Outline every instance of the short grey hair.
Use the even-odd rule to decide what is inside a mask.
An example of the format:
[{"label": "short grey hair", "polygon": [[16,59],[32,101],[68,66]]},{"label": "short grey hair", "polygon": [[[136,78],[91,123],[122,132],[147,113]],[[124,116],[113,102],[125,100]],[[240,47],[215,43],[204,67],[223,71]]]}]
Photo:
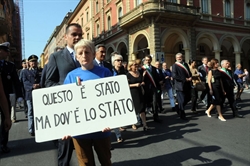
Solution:
[{"label": "short grey hair", "polygon": [[221,66],[225,63],[229,61],[227,60],[222,60],[221,62]]},{"label": "short grey hair", "polygon": [[93,42],[90,40],[82,39],[78,42],[77,43],[74,47],[74,48],[76,54],[76,50],[81,47],[87,47],[91,50],[92,54],[96,55],[95,54],[95,46]]},{"label": "short grey hair", "polygon": [[175,58],[180,55],[183,57],[183,54],[181,53],[177,53],[175,56]]},{"label": "short grey hair", "polygon": [[122,55],[116,54],[115,55],[111,57],[111,60],[113,67],[114,65],[115,60],[119,59],[123,60],[123,59]]}]

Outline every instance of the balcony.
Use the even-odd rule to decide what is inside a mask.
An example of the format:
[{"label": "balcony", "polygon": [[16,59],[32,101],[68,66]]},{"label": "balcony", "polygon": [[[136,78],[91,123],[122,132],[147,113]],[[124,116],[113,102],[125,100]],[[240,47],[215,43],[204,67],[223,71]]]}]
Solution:
[{"label": "balcony", "polygon": [[0,35],[2,35],[7,34],[8,30],[8,27],[5,15],[4,11],[1,7],[0,10]]},{"label": "balcony", "polygon": [[120,18],[120,26],[121,28],[125,28],[134,25],[139,22],[143,21],[142,18],[148,18],[150,21],[150,18],[155,16],[157,21],[162,18],[162,19],[169,20],[169,19],[174,20],[178,20],[188,22],[193,21],[200,17],[199,9],[201,9],[199,7],[189,6],[174,3],[166,2],[161,2],[154,0],[150,0],[147,2],[143,3]]}]

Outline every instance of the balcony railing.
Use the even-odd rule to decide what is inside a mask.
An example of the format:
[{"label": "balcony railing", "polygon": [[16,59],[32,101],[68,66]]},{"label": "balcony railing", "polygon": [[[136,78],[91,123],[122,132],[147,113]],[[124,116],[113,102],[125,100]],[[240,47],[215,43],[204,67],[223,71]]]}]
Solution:
[{"label": "balcony railing", "polygon": [[189,6],[184,5],[180,4],[173,3],[167,2],[162,2],[161,5],[161,9],[169,11],[172,11],[184,13],[194,14],[198,14],[200,9],[199,7]]},{"label": "balcony railing", "polygon": [[200,15],[199,11],[200,9],[199,7],[189,6],[184,5],[175,3],[167,2],[159,2],[154,0],[150,0],[150,1],[143,3],[124,15],[120,19],[120,25],[121,27],[126,26],[126,24],[130,23],[133,21],[139,20],[142,16],[151,15],[157,15],[162,12],[165,17],[176,18],[176,16],[171,14],[170,16],[169,14],[170,12],[174,14],[174,13],[182,15],[188,15],[192,17],[195,16]]}]

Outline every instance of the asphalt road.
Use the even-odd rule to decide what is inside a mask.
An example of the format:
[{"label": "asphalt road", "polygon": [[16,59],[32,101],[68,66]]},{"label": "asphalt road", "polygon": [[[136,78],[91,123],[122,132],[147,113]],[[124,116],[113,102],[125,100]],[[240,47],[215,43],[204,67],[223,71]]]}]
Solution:
[{"label": "asphalt road", "polygon": [[[250,90],[246,90],[242,95],[242,97],[240,113],[244,115],[244,118],[233,118],[231,110],[227,107],[224,111],[223,115],[227,120],[225,123],[218,120],[215,112],[210,119],[204,114],[205,108],[204,104],[199,104],[198,114],[192,114],[190,110],[190,103],[186,108],[187,117],[190,120],[186,121],[181,120],[177,117],[176,113],[171,111],[169,104],[169,100],[164,100],[164,106],[167,112],[160,114],[160,118],[164,121],[160,124],[153,122],[152,115],[147,115],[148,123],[150,130],[145,133],[141,127],[134,131],[129,125],[126,131],[122,132],[122,137],[126,140],[122,143],[117,143],[114,133],[112,136],[112,147],[115,147],[112,151],[112,162],[114,166],[250,166]],[[27,120],[24,115],[23,110],[18,110],[17,117],[18,122],[14,123],[10,131],[10,138],[9,145],[11,152],[7,154],[0,154],[0,166],[57,166],[56,161],[57,151],[52,142],[36,143],[34,138],[28,134],[27,125]],[[78,166],[77,160],[74,152],[71,162],[71,166]],[[96,158],[97,165],[100,165],[97,159]]]}]

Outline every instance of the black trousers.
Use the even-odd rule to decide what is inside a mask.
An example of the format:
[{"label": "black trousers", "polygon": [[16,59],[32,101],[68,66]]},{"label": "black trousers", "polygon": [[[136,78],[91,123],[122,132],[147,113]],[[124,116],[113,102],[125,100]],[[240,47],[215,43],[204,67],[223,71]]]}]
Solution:
[{"label": "black trousers", "polygon": [[58,142],[58,166],[69,166],[69,165],[73,151],[74,147],[72,139],[64,140],[59,139]]},{"label": "black trousers", "polygon": [[200,101],[204,99],[207,94],[207,110],[210,106],[212,97],[211,97],[209,89],[208,83],[204,84],[206,85],[206,90],[202,91],[202,94],[201,94],[199,99]]},{"label": "black trousers", "polygon": [[157,109],[161,111],[163,111],[162,104],[161,93],[162,95],[162,90],[158,90],[156,95]]},{"label": "black trousers", "polygon": [[189,101],[190,101],[191,97],[191,91],[182,91],[176,90],[178,103],[178,111],[181,118],[186,117],[186,115],[184,111],[184,108]]},{"label": "black trousers", "polygon": [[145,93],[144,98],[145,96],[146,107],[151,107],[153,111],[153,115],[154,119],[157,119],[158,117],[158,110],[157,95],[157,89],[153,88],[145,88],[144,91],[145,89]]},{"label": "black trousers", "polygon": [[191,105],[191,109],[192,111],[196,111],[196,107],[198,95],[198,91],[195,90],[195,88],[192,88],[191,91],[191,103],[192,101]]},{"label": "black trousers", "polygon": [[226,91],[226,95],[223,95],[221,106],[221,108],[223,108],[223,104],[224,104],[226,97],[228,99],[229,105],[232,110],[234,116],[237,110],[236,107],[236,102],[234,98],[234,93],[233,89],[225,89]]},{"label": "black trousers", "polygon": [[[0,128],[1,132],[0,138],[1,142],[2,147],[3,146],[7,146],[7,145],[9,138],[9,131],[5,131],[4,125],[5,117],[2,111],[1,107],[0,106],[1,116],[1,130]],[[9,110],[11,110],[10,106],[10,102],[11,101],[7,100],[9,106]],[[11,114],[10,111],[9,114]]]}]

